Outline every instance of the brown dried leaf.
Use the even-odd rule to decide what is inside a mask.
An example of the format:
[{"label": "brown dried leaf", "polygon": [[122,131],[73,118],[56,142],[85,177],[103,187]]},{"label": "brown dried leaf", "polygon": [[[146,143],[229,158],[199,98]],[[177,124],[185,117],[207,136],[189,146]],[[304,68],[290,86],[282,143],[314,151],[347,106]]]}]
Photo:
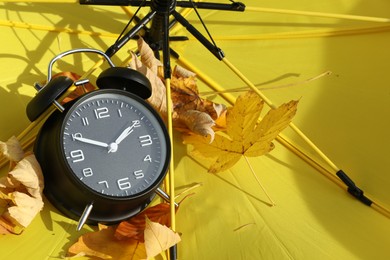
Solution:
[{"label": "brown dried leaf", "polygon": [[127,65],[131,68],[140,72],[148,78],[151,84],[152,88],[152,96],[146,100],[158,111],[165,116],[166,113],[166,90],[165,86],[163,82],[157,75],[157,73],[153,72],[148,66],[144,64],[138,59],[134,53],[131,53],[132,57],[131,62]]},{"label": "brown dried leaf", "polygon": [[195,73],[184,68],[182,66],[176,65],[173,70],[172,75],[174,77],[179,78],[183,78],[196,77],[196,75]]},{"label": "brown dried leaf", "polygon": [[157,59],[156,59],[153,51],[148,44],[144,41],[142,37],[138,37],[140,38],[137,41],[138,49],[140,53],[142,63],[147,67],[156,75],[158,74],[158,68],[163,66],[163,64]]},{"label": "brown dried leaf", "polygon": [[189,130],[195,133],[199,134],[203,136],[210,136],[210,142],[214,141],[214,136],[215,134],[213,129],[212,128],[215,124],[215,122],[207,113],[201,112],[197,110],[188,110],[178,115],[178,119],[187,126]]},{"label": "brown dried leaf", "polygon": [[[216,104],[206,99],[201,98],[197,88],[195,76],[188,72],[184,71],[184,72],[179,69],[180,72],[176,72],[176,77],[172,77],[171,82],[172,94],[172,98],[174,113],[173,117],[174,121],[174,126],[177,128],[183,128],[183,126],[187,127],[190,131],[203,136],[210,136],[211,142],[214,138],[214,133],[213,126],[215,125],[215,121],[223,114],[226,108],[223,104]],[[179,77],[182,75],[190,75],[187,77]]]}]

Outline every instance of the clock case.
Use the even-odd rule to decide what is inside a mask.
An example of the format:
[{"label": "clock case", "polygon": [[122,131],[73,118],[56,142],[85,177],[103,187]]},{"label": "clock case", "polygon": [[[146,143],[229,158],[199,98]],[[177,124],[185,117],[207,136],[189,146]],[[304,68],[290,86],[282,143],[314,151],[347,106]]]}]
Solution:
[{"label": "clock case", "polygon": [[[115,67],[103,53],[97,50],[89,49],[77,49],[60,54],[53,59],[49,66],[48,82],[29,103],[26,110],[27,115],[31,121],[35,121],[53,102],[58,109],[60,105],[61,109],[54,111],[43,124],[37,136],[34,148],[35,155],[42,168],[45,183],[44,194],[55,207],[68,217],[77,220],[87,217],[86,223],[91,224],[103,223],[112,224],[131,217],[137,214],[147,207],[156,195],[156,191],[165,177],[169,165],[171,150],[168,132],[163,121],[157,112],[144,100],[151,95],[151,88],[149,80],[142,74],[129,68]],[[90,95],[94,95],[95,92],[106,92],[126,95],[137,101],[150,110],[160,123],[166,139],[167,149],[167,157],[162,171],[157,180],[141,193],[125,197],[114,197],[102,194],[85,185],[74,175],[66,162],[60,138],[64,125],[64,120],[68,111],[74,106],[76,106]],[[55,60],[77,52],[93,52],[103,55],[109,62],[111,67],[100,74],[96,82],[100,89],[87,93],[80,97],[63,105],[56,103],[56,99],[62,95],[73,84],[72,80],[66,77],[51,78],[51,67]],[[92,210],[85,216],[85,210],[92,205]]]}]

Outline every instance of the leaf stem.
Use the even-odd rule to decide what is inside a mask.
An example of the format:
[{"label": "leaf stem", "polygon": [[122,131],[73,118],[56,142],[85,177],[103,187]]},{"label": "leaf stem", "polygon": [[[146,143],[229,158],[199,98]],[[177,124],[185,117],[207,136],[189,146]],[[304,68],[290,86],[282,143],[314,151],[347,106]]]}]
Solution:
[{"label": "leaf stem", "polygon": [[243,156],[245,159],[252,173],[260,187],[264,193],[267,197],[270,202],[270,204],[269,204],[271,207],[276,205],[275,203],[270,196],[265,188],[261,183],[254,170],[247,157],[245,156]]}]

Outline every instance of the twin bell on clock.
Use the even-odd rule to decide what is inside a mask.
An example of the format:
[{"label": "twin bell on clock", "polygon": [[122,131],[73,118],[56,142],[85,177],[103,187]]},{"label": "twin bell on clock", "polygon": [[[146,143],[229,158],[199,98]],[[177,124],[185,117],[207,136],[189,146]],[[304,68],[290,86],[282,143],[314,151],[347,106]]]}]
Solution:
[{"label": "twin bell on clock", "polygon": [[[49,64],[47,85],[43,86],[35,85],[39,92],[29,103],[26,109],[27,116],[32,121],[36,121],[52,104],[57,108],[44,122],[37,136],[34,146],[34,152],[44,174],[45,186],[44,193],[51,203],[66,216],[79,220],[79,230],[84,223],[115,223],[133,216],[143,210],[152,200],[157,192],[162,193],[159,187],[166,174],[170,159],[170,140],[164,123],[157,112],[144,100],[151,96],[151,84],[144,75],[130,68],[116,67],[105,53],[92,49],[75,49],[60,54],[51,60]],[[96,80],[98,89],[87,93],[63,105],[57,100],[72,86],[85,84],[87,80],[74,81],[64,76],[52,78],[52,68],[54,63],[65,56],[81,52],[90,52],[101,55],[108,61],[110,67],[101,73]]]}]

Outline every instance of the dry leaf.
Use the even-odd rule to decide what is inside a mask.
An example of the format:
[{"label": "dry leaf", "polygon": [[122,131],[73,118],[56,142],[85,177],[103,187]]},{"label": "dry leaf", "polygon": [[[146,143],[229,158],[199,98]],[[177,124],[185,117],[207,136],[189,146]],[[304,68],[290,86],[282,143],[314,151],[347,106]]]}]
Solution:
[{"label": "dry leaf", "polygon": [[146,255],[145,246],[141,243],[137,241],[121,240],[116,239],[114,235],[115,233],[115,228],[102,225],[99,226],[99,231],[87,233],[81,236],[77,242],[71,246],[68,250],[68,254],[73,255],[83,255],[93,257],[97,257],[101,259],[130,260],[135,259],[146,259]]},{"label": "dry leaf", "polygon": [[42,193],[43,191],[43,176],[39,165],[34,155],[32,154],[20,156],[23,151],[20,145],[15,138],[11,138],[7,143],[0,142],[1,150],[6,156],[12,160],[19,160],[10,163],[13,166],[7,176],[0,178],[0,224],[2,227],[0,233],[20,233],[24,228],[28,226],[37,214],[43,207]]},{"label": "dry leaf", "polygon": [[42,194],[44,186],[43,174],[42,174],[40,166],[34,155],[30,154],[23,159],[17,163],[13,170],[8,173],[13,179],[17,181],[26,189],[28,194],[34,198],[42,200]]},{"label": "dry leaf", "polygon": [[151,207],[149,207],[139,214],[125,221],[122,221],[118,226],[115,233],[115,237],[119,239],[128,239],[137,240],[144,243],[145,218],[146,217],[155,222],[168,226],[170,226],[170,205],[166,203],[161,203]]},{"label": "dry leaf", "polygon": [[181,241],[180,235],[176,233],[167,227],[158,223],[150,221],[146,216],[146,225],[144,233],[145,241],[145,245],[147,257],[150,258],[156,256],[162,252],[169,249],[171,247]]},{"label": "dry leaf", "polygon": [[199,110],[189,110],[187,111],[183,111],[185,112],[179,114],[178,117],[181,121],[183,123],[192,131],[203,136],[210,136],[210,142],[212,142],[214,138],[214,132],[212,128],[215,124],[215,122],[211,117],[211,116],[206,113],[198,111]]},{"label": "dry leaf", "polygon": [[249,91],[240,96],[233,107],[229,109],[226,115],[226,133],[219,133],[215,135],[214,141],[210,144],[208,139],[200,136],[192,135],[183,135],[184,143],[194,145],[193,154],[212,159],[213,161],[209,168],[209,172],[215,173],[227,170],[231,167],[243,156],[251,157],[264,155],[274,148],[273,141],[276,137],[291,121],[296,112],[298,101],[291,101],[280,106],[279,108],[270,110],[261,121],[258,121],[263,105],[263,101],[256,93]]},{"label": "dry leaf", "polygon": [[156,75],[157,75],[159,67],[161,67],[164,65],[157,59],[156,59],[153,51],[148,44],[144,41],[142,37],[139,37],[138,41],[137,39],[137,44],[138,48],[141,58],[142,63],[147,67]]},{"label": "dry leaf", "polygon": [[146,100],[154,107],[154,108],[162,114],[165,115],[167,110],[166,101],[166,89],[163,81],[158,77],[157,73],[157,69],[155,63],[151,62],[150,54],[156,61],[156,63],[160,61],[155,59],[153,52],[147,44],[145,44],[141,37],[138,41],[138,47],[142,57],[146,56],[149,58],[142,58],[147,60],[148,63],[146,64],[139,60],[134,53],[131,53],[132,57],[131,62],[127,65],[131,68],[138,71],[147,77],[150,82],[152,87],[152,96]]},{"label": "dry leaf", "polygon": [[14,206],[9,207],[8,210],[9,217],[13,219],[23,227],[27,227],[31,222],[39,211],[43,208],[43,202],[24,193],[15,191],[9,195],[9,199],[10,198]]},{"label": "dry leaf", "polygon": [[19,142],[15,136],[13,136],[6,142],[1,142],[0,140],[0,153],[7,158],[12,162],[17,162],[21,160],[24,156],[24,152],[22,148],[19,143]]},{"label": "dry leaf", "polygon": [[224,105],[215,103],[209,100],[200,97],[196,83],[196,79],[194,74],[178,66],[176,66],[171,80],[172,98],[174,114],[173,115],[174,124],[175,128],[181,130],[185,127],[194,133],[204,136],[209,136],[210,140],[212,141],[214,137],[214,131],[213,127],[216,125],[215,120],[225,113],[226,109]]}]

